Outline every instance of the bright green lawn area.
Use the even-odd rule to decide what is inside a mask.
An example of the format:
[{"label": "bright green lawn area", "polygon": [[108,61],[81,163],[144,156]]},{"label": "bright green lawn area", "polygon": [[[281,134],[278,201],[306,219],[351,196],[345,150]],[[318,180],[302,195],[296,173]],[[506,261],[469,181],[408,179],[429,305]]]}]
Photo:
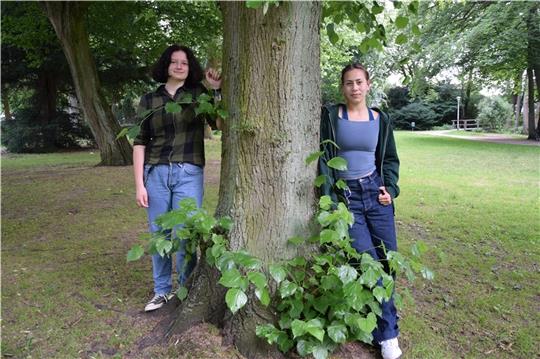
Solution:
[{"label": "bright green lawn area", "polygon": [[[400,248],[405,253],[416,240],[424,240],[433,250],[426,260],[437,276],[433,282],[418,281],[412,285],[400,279],[398,289],[411,292],[414,302],[406,300],[401,315],[401,339],[406,352],[405,358],[535,358],[540,354],[537,343],[540,333],[540,147],[495,144],[401,132],[396,134],[401,163],[401,194],[396,203]],[[98,153],[77,152],[64,154],[3,156],[2,161],[2,352],[18,358],[138,357],[133,351],[138,339],[153,328],[157,319],[140,312],[152,291],[151,268],[148,259],[127,264],[124,256],[146,230],[146,214],[135,206],[131,167],[94,167],[99,161]],[[220,143],[217,139],[207,143],[207,182],[204,207],[212,211],[217,201]]]}]

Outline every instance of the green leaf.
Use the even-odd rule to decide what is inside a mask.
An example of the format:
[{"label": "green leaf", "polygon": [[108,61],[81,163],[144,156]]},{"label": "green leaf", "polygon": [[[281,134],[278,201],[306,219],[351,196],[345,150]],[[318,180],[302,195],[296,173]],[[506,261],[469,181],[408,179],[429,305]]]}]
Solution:
[{"label": "green leaf", "polygon": [[135,126],[130,127],[127,133],[127,137],[131,139],[135,139],[138,135],[139,134],[141,129],[140,126],[137,125]]},{"label": "green leaf", "polygon": [[245,277],[240,273],[238,269],[233,268],[223,272],[221,277],[218,283],[228,288],[241,288],[246,289]]},{"label": "green leaf", "polygon": [[335,45],[339,40],[339,36],[335,31],[335,24],[333,23],[329,23],[326,28],[328,37],[332,45]]},{"label": "green leaf", "polygon": [[327,165],[332,168],[336,169],[340,171],[344,171],[347,170],[347,162],[344,158],[340,157],[335,157],[328,161]]},{"label": "green leaf", "polygon": [[231,218],[227,216],[225,217],[223,217],[218,220],[218,225],[229,232],[233,225],[233,222]]},{"label": "green leaf", "polygon": [[408,10],[414,14],[416,15],[418,12],[418,1],[412,1],[408,6]]},{"label": "green leaf", "polygon": [[321,145],[324,145],[328,143],[334,146],[335,147],[337,148],[335,149],[340,149],[340,147],[333,141],[329,139],[323,141],[322,140]]},{"label": "green leaf", "polygon": [[395,42],[397,43],[395,44],[401,45],[406,43],[408,39],[406,35],[404,34],[399,34],[396,38]]},{"label": "green leaf", "polygon": [[173,245],[172,241],[162,238],[156,242],[156,249],[159,254],[163,257],[166,255],[170,254]]},{"label": "green leaf", "polygon": [[347,331],[348,333],[346,326],[342,324],[332,324],[327,328],[328,336],[336,343],[344,343],[347,339]]},{"label": "green leaf", "polygon": [[285,332],[281,332],[277,340],[278,347],[281,352],[286,353],[294,346],[294,343]]},{"label": "green leaf", "polygon": [[366,318],[362,318],[358,320],[359,329],[367,333],[371,333],[375,328],[377,326],[377,322],[375,314],[371,313],[369,313]]},{"label": "green leaf", "polygon": [[216,111],[219,117],[223,119],[227,119],[229,115],[228,113],[229,112],[224,109],[217,109],[217,111]]},{"label": "green leaf", "polygon": [[363,22],[359,22],[356,24],[356,28],[357,32],[361,33],[366,32],[367,32],[367,29],[364,23]]},{"label": "green leaf", "polygon": [[403,16],[398,16],[395,21],[395,24],[398,29],[400,29],[404,28],[408,25],[409,21],[409,20],[407,17]]},{"label": "green leaf", "polygon": [[269,292],[267,288],[256,288],[255,290],[255,294],[256,296],[259,300],[265,307],[269,305],[271,300]]},{"label": "green leaf", "polygon": [[165,109],[167,113],[176,113],[181,112],[182,108],[181,105],[175,102],[167,102],[165,106]]},{"label": "green leaf", "polygon": [[411,29],[413,34],[417,36],[421,35],[421,31],[418,25],[416,24],[414,24]]},{"label": "green leaf", "polygon": [[234,258],[233,258],[236,263],[248,269],[257,270],[261,268],[262,266],[262,261],[259,259],[251,255],[245,251],[239,251],[234,253]]},{"label": "green leaf", "polygon": [[266,338],[268,343],[268,344],[272,344],[276,342],[277,342],[279,336],[282,331],[274,327],[274,325],[270,324],[266,324],[262,325],[257,325],[256,330],[256,335],[261,338]]},{"label": "green leaf", "polygon": [[134,245],[128,252],[127,257],[127,261],[134,261],[140,259],[144,254],[144,248],[140,245]]},{"label": "green leaf", "polygon": [[262,273],[258,272],[249,272],[247,276],[250,282],[254,284],[256,288],[261,289],[267,287],[267,280],[266,276]]},{"label": "green leaf", "polygon": [[323,195],[319,200],[319,207],[324,210],[329,210],[333,202],[330,196],[326,195]]},{"label": "green leaf", "polygon": [[296,245],[296,246],[304,243],[305,242],[305,238],[299,236],[295,236],[288,239],[288,243],[292,245]]},{"label": "green leaf", "polygon": [[411,248],[411,252],[414,256],[419,257],[427,251],[428,249],[427,245],[422,241],[417,241]]},{"label": "green leaf", "polygon": [[318,319],[312,319],[306,323],[305,326],[305,331],[310,334],[316,338],[321,342],[323,341],[325,332],[323,328],[323,326],[322,322]]},{"label": "green leaf", "polygon": [[320,187],[321,186],[326,182],[327,178],[327,176],[323,174],[324,175],[320,175],[315,179],[314,184],[316,187]]},{"label": "green leaf", "polygon": [[296,338],[305,334],[306,332],[306,324],[304,321],[297,319],[295,319],[291,324],[291,329],[293,334],[293,338]]},{"label": "green leaf", "polygon": [[176,294],[177,296],[180,301],[182,301],[187,298],[188,293],[188,289],[186,287],[182,286],[181,286],[177,289]]},{"label": "green leaf", "polygon": [[338,268],[338,276],[344,285],[345,284],[346,284],[353,281],[357,278],[358,273],[357,273],[356,269],[349,265],[343,265],[339,267]]},{"label": "green leaf", "polygon": [[379,286],[378,286],[373,289],[373,295],[377,300],[380,303],[382,303],[386,296],[386,291],[383,287]]},{"label": "green leaf", "polygon": [[363,284],[367,285],[369,288],[373,288],[377,282],[377,281],[379,277],[375,271],[371,268],[370,268],[363,272],[360,278],[360,283]]},{"label": "green leaf", "polygon": [[246,7],[249,8],[255,9],[261,7],[265,1],[263,0],[246,0]]},{"label": "green leaf", "polygon": [[317,160],[325,153],[322,151],[318,151],[311,153],[305,160],[306,165],[308,165],[315,161],[316,160]]},{"label": "green leaf", "polygon": [[247,303],[247,299],[248,299],[245,293],[241,290],[237,288],[232,288],[227,291],[225,298],[226,304],[233,314],[235,313]]},{"label": "green leaf", "polygon": [[375,15],[382,13],[385,7],[378,5],[375,1],[374,4],[372,8],[371,7],[371,12],[374,16]]},{"label": "green leaf", "polygon": [[313,354],[314,359],[324,359],[328,358],[329,352],[328,348],[325,346],[321,344],[322,345],[317,345],[313,347],[312,356]]},{"label": "green leaf", "polygon": [[195,111],[196,115],[207,113],[210,114],[214,112],[214,108],[212,104],[208,102],[200,102],[198,106],[196,107]]},{"label": "green leaf", "polygon": [[320,244],[329,243],[340,240],[339,239],[339,238],[336,231],[335,231],[331,229],[325,229],[320,232]]},{"label": "green leaf", "polygon": [[339,179],[335,184],[335,186],[339,189],[344,190],[348,187],[346,183],[343,179]]},{"label": "green leaf", "polygon": [[274,264],[269,266],[269,271],[271,275],[277,284],[281,282],[286,278],[287,274],[285,270],[281,265]]},{"label": "green leaf", "polygon": [[128,132],[130,128],[126,127],[122,128],[121,130],[116,137],[116,141],[117,140],[127,135]]},{"label": "green leaf", "polygon": [[297,342],[296,349],[297,351],[300,356],[304,357],[312,353],[313,349],[314,346],[312,342],[304,340],[300,340]]},{"label": "green leaf", "polygon": [[285,298],[291,296],[297,291],[298,287],[298,285],[293,282],[287,281],[289,280],[285,280],[280,283],[280,287],[279,289],[281,297],[281,298]]}]

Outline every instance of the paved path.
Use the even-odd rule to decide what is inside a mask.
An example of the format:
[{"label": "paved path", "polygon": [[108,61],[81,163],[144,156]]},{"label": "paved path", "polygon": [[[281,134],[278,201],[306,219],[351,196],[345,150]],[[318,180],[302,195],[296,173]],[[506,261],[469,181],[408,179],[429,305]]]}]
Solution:
[{"label": "paved path", "polygon": [[540,146],[540,141],[532,141],[530,140],[517,138],[509,135],[501,134],[490,134],[475,136],[460,136],[451,133],[456,130],[438,130],[434,131],[419,131],[419,133],[437,136],[456,138],[467,140],[489,142],[495,143],[512,144],[519,145]]}]

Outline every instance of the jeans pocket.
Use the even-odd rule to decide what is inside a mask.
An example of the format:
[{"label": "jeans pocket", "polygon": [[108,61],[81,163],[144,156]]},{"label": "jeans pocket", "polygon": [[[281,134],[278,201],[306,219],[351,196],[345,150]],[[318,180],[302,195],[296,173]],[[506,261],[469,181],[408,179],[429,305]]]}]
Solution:
[{"label": "jeans pocket", "polygon": [[193,176],[200,175],[203,173],[203,168],[200,166],[195,165],[190,163],[183,163],[183,167],[186,174]]},{"label": "jeans pocket", "polygon": [[149,176],[154,166],[152,165],[146,164],[145,166],[144,164],[143,177],[143,182],[145,186],[146,186]]}]

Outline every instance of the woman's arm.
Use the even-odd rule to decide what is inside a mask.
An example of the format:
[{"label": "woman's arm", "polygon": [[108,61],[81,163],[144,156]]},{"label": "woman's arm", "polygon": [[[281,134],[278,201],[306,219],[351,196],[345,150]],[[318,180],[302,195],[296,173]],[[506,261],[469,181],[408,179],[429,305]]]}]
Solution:
[{"label": "woman's arm", "polygon": [[145,145],[133,145],[133,165],[134,175],[136,190],[136,204],[140,207],[148,208],[148,197],[143,178],[144,169]]}]

